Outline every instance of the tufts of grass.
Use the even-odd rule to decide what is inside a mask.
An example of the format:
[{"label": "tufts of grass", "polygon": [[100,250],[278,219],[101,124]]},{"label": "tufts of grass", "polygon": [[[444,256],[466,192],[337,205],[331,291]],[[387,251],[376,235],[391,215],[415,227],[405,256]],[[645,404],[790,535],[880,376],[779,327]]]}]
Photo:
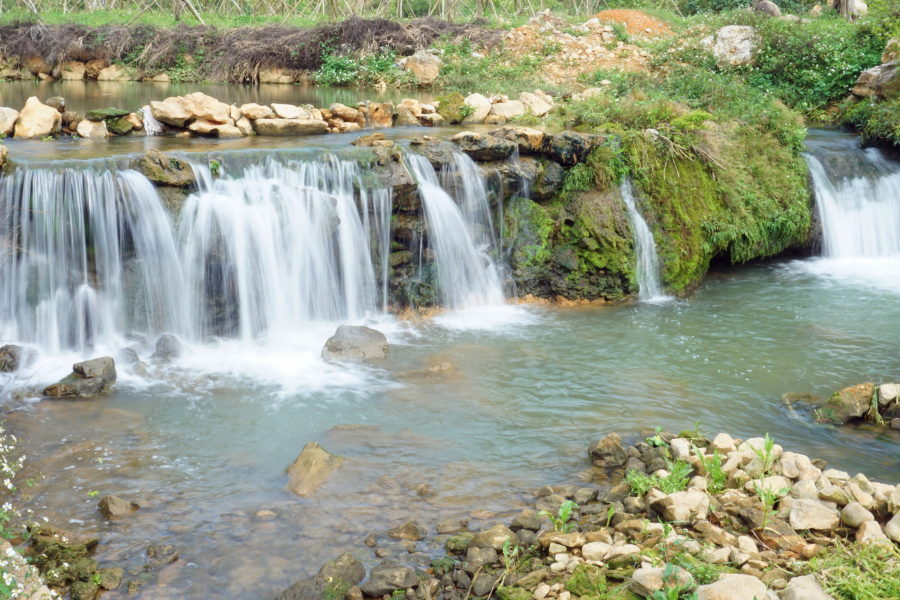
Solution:
[{"label": "tufts of grass", "polygon": [[822,584],[826,593],[840,600],[851,600],[900,598],[900,551],[892,544],[850,544],[835,538],[835,545],[801,566],[800,574],[814,574]]}]

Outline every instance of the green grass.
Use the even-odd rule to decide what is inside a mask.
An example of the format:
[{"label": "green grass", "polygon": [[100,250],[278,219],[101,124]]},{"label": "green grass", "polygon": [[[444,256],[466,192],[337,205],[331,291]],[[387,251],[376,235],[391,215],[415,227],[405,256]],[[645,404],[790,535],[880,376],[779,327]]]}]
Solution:
[{"label": "green grass", "polygon": [[836,545],[828,549],[822,554],[813,558],[806,564],[802,566],[799,574],[814,574],[823,585],[826,593],[840,600],[862,600],[900,598],[900,551],[892,543],[880,544],[850,544],[836,539]]},{"label": "green grass", "polygon": [[559,52],[559,49],[550,43],[533,53],[515,57],[512,52],[502,47],[489,54],[466,41],[460,44],[447,43],[439,46],[443,53],[443,61],[437,87],[450,91],[458,91],[465,95],[476,92],[484,94],[493,93],[505,93],[518,95],[520,92],[539,88],[545,90],[560,90],[560,86],[548,84],[540,75],[540,71],[549,59]]}]

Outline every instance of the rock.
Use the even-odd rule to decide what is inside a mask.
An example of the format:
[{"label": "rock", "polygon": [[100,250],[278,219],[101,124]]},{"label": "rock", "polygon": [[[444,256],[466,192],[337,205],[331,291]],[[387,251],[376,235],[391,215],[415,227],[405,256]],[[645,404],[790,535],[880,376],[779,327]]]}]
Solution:
[{"label": "rock", "polygon": [[223,139],[230,139],[243,137],[242,131],[232,124],[219,124],[205,120],[199,119],[187,126],[189,130],[201,136],[218,138]]},{"label": "rock", "polygon": [[678,460],[686,461],[691,454],[691,444],[689,440],[680,438],[675,438],[671,440],[670,445],[674,458]]},{"label": "rock", "polygon": [[362,147],[372,147],[375,141],[380,141],[386,139],[383,133],[376,132],[368,135],[363,135],[356,139],[351,142],[351,145]]},{"label": "rock", "polygon": [[478,597],[486,597],[490,595],[491,591],[497,587],[500,579],[500,574],[477,573],[473,579],[472,588],[472,595]]},{"label": "rock", "polygon": [[391,127],[393,123],[394,105],[392,102],[380,103],[374,103],[367,100],[366,105],[367,110],[366,115],[366,123],[367,127],[376,128],[380,128]]},{"label": "rock", "polygon": [[759,0],[753,7],[754,12],[759,12],[772,17],[781,17],[781,12],[778,6],[773,2],[769,0]]},{"label": "rock", "polygon": [[713,54],[720,64],[732,66],[744,66],[752,64],[758,51],[759,41],[756,28],[749,26],[732,26],[724,26],[718,31],[713,49]]},{"label": "rock", "polygon": [[888,521],[884,528],[884,532],[889,538],[895,542],[900,543],[900,513],[897,513]]},{"label": "rock", "polygon": [[250,120],[275,118],[275,113],[269,106],[261,106],[255,103],[249,103],[241,106],[240,110],[244,116]]},{"label": "rock", "polygon": [[516,144],[507,140],[488,135],[484,135],[472,132],[462,132],[449,138],[450,141],[457,144],[461,150],[474,159],[479,161],[500,160],[508,158],[516,151]]},{"label": "rock", "polygon": [[55,109],[40,102],[36,97],[32,96],[26,102],[25,106],[19,114],[14,129],[14,137],[20,139],[27,139],[37,137],[43,137],[55,134],[60,131],[62,121],[60,113]]},{"label": "rock", "polygon": [[250,136],[253,132],[252,122],[246,116],[242,116],[236,123],[235,126],[241,134],[243,136]]},{"label": "rock", "polygon": [[33,364],[37,357],[37,350],[28,347],[9,344],[0,347],[0,372],[15,372],[28,367]]},{"label": "rock", "polygon": [[127,79],[127,73],[125,67],[118,65],[111,65],[99,71],[97,78],[100,81],[121,81]]},{"label": "rock", "polygon": [[174,545],[168,544],[163,545],[152,545],[148,548],[147,553],[151,565],[158,566],[172,563],[178,559],[179,555],[178,551]]},{"label": "rock", "polygon": [[835,600],[825,593],[821,585],[816,579],[814,575],[805,575],[807,576],[796,577],[790,580],[781,596],[781,600]]},{"label": "rock", "polygon": [[531,509],[525,509],[511,522],[510,529],[513,531],[517,531],[521,529],[525,529],[533,531],[539,531],[542,526],[542,522],[535,510]]},{"label": "rock", "polygon": [[102,515],[109,519],[128,515],[138,509],[138,505],[132,502],[126,501],[115,496],[106,496],[98,503],[98,507]]},{"label": "rock", "polygon": [[515,533],[510,529],[503,525],[495,525],[489,529],[476,533],[468,543],[468,548],[491,548],[498,552],[502,551],[505,543],[509,541],[512,546],[519,546],[519,540]]},{"label": "rock", "polygon": [[757,578],[749,575],[732,575],[711,584],[697,587],[697,600],[762,600],[767,598],[767,586]]},{"label": "rock", "polygon": [[116,135],[125,135],[136,129],[135,124],[137,123],[143,125],[135,116],[130,115],[112,120],[107,123],[107,128],[110,133]]},{"label": "rock", "polygon": [[553,107],[548,103],[537,95],[527,92],[522,92],[519,96],[519,100],[524,106],[529,115],[541,118],[546,116]]},{"label": "rock", "polygon": [[541,131],[527,127],[515,126],[507,126],[491,131],[489,135],[514,142],[518,145],[520,153],[529,154],[537,154],[545,151],[544,143],[546,138],[545,134]]},{"label": "rock", "polygon": [[587,543],[582,548],[582,556],[586,561],[597,562],[603,562],[611,549],[611,545],[600,541]]},{"label": "rock", "polygon": [[438,113],[450,124],[460,123],[463,119],[462,108],[465,104],[465,98],[457,92],[453,92],[448,95],[438,98]]},{"label": "rock", "polygon": [[818,410],[819,419],[838,424],[843,424],[855,419],[862,418],[869,410],[875,391],[875,386],[871,383],[865,383],[843,389],[834,394],[828,402]]},{"label": "rock", "polygon": [[744,488],[749,494],[755,494],[757,487],[773,492],[777,498],[781,498],[787,495],[791,492],[791,485],[789,480],[785,477],[776,475],[764,478],[761,482],[758,480],[752,480],[745,483]]},{"label": "rock", "polygon": [[[635,593],[646,598],[652,596],[658,591],[662,589],[665,582],[667,588],[678,586],[685,591],[693,589],[695,584],[692,576],[689,572],[682,568],[672,565],[665,567],[643,567],[634,571],[629,588]],[[663,579],[667,570],[671,570],[669,574]]]},{"label": "rock", "polygon": [[70,596],[71,600],[95,600],[100,592],[99,587],[93,580],[89,581],[76,581],[71,584],[70,591]]},{"label": "rock", "polygon": [[866,521],[861,524],[856,533],[856,541],[859,543],[870,543],[884,541],[888,539],[882,530],[881,526],[875,521]]},{"label": "rock", "polygon": [[99,587],[104,590],[112,590],[116,589],[121,585],[124,574],[124,570],[119,567],[109,568],[101,569],[98,573],[100,577]]},{"label": "rock", "polygon": [[109,135],[105,121],[91,121],[87,119],[80,121],[76,129],[78,135],[83,138],[105,138]]},{"label": "rock", "polygon": [[436,532],[439,534],[451,534],[466,530],[467,522],[465,523],[456,519],[447,519],[438,523],[436,527]]},{"label": "rock", "polygon": [[181,102],[179,98],[169,98],[164,101],[150,101],[151,114],[155,119],[162,122],[175,127],[183,128],[192,117],[192,115]]},{"label": "rock", "polygon": [[813,466],[809,458],[804,455],[791,452],[785,452],[781,456],[777,464],[780,465],[782,475],[790,479],[809,480],[816,481],[821,475],[821,470]]},{"label": "rock", "polygon": [[338,327],[335,334],[327,340],[322,352],[322,357],[326,359],[381,359],[389,357],[389,347],[386,337],[381,332],[367,327],[342,325]]},{"label": "rock", "polygon": [[364,565],[347,552],[335,559],[325,564],[314,577],[297,582],[277,596],[277,600],[321,600],[326,597],[335,597],[335,600],[341,600],[340,596],[333,595],[335,590],[347,590],[347,594],[365,578],[366,572]]},{"label": "rock", "polygon": [[841,506],[848,504],[851,501],[846,492],[837,486],[828,484],[821,488],[818,493],[818,498],[825,501],[834,502]]},{"label": "rock", "polygon": [[495,593],[500,600],[529,600],[532,596],[532,594],[519,587],[502,586],[497,588]]},{"label": "rock", "polygon": [[114,108],[105,108],[103,109],[94,109],[87,112],[84,117],[86,120],[93,121],[100,121],[122,117],[129,115],[130,111]]},{"label": "rock", "polygon": [[[492,106],[490,102],[487,98],[480,94],[475,93],[468,96],[464,99],[464,104],[474,109],[469,115],[464,117],[461,121],[464,125],[474,123],[478,124],[483,123],[488,115],[491,111]],[[454,122],[441,112],[442,116],[449,122]]]},{"label": "rock", "polygon": [[277,116],[277,118],[286,119],[311,119],[310,113],[296,106],[284,104],[278,104],[274,103],[270,106]]},{"label": "rock", "polygon": [[382,564],[372,568],[368,581],[360,587],[364,593],[369,596],[379,597],[393,592],[397,590],[405,590],[416,586],[418,582],[414,571],[409,567],[398,565],[386,564]]},{"label": "rock", "polygon": [[[195,92],[176,99],[181,103],[194,120],[203,120],[223,124],[232,122],[230,105],[223,103],[212,97],[200,92]],[[170,98],[165,101],[167,102],[174,99]]]},{"label": "rock", "polygon": [[412,519],[397,527],[388,530],[387,535],[392,538],[416,541],[424,539],[426,533],[425,528],[420,525],[417,520]]},{"label": "rock", "polygon": [[520,101],[513,100],[515,101],[503,102],[505,103],[492,104],[490,114],[496,116],[509,120],[526,114],[526,106]]},{"label": "rock", "polygon": [[190,163],[167,153],[156,150],[149,150],[139,160],[138,168],[146,177],[155,183],[178,187],[188,187],[196,183],[196,178]]},{"label": "rock", "polygon": [[152,358],[163,359],[171,359],[180,357],[182,353],[182,345],[179,339],[172,334],[164,333],[156,341],[155,351],[152,355]]},{"label": "rock", "polygon": [[814,500],[819,498],[819,493],[816,488],[815,483],[811,480],[800,480],[792,486],[791,494],[795,498],[811,499]]},{"label": "rock", "polygon": [[8,136],[13,134],[16,122],[19,116],[19,112],[11,108],[4,107],[0,107],[0,135]]},{"label": "rock", "polygon": [[314,441],[306,444],[298,457],[287,470],[288,478],[288,490],[299,496],[307,496],[317,489],[336,470],[341,466],[345,459],[328,452]]},{"label": "rock", "polygon": [[445,121],[441,115],[436,113],[431,114],[424,114],[419,117],[419,120],[422,125],[429,126],[431,127],[444,125]]},{"label": "rock", "polygon": [[296,82],[296,78],[289,69],[281,67],[269,67],[259,71],[258,76],[259,83],[278,84],[292,84]]},{"label": "rock", "polygon": [[333,118],[337,118],[349,123],[358,123],[360,118],[360,114],[358,109],[339,103],[332,103],[329,109],[332,114]]},{"label": "rock", "polygon": [[878,398],[879,408],[882,410],[896,402],[900,402],[900,384],[894,383],[886,383],[888,384],[883,384],[878,387]]},{"label": "rock", "polygon": [[109,61],[105,59],[87,61],[85,64],[85,71],[87,78],[94,79],[98,79],[100,72],[109,65]]},{"label": "rock", "polygon": [[720,456],[725,457],[731,452],[735,452],[737,449],[734,441],[732,437],[725,433],[717,434],[707,449],[708,453],[711,454],[717,450]]},{"label": "rock", "polygon": [[736,546],[738,542],[736,537],[732,534],[727,532],[723,529],[712,524],[709,521],[701,520],[694,524],[694,529],[701,533],[703,537],[718,546]]},{"label": "rock", "polygon": [[863,507],[859,502],[851,502],[841,509],[841,518],[844,524],[850,527],[857,528],[864,522],[869,521],[875,521],[874,515]]},{"label": "rock", "polygon": [[573,497],[574,502],[579,505],[585,504],[595,499],[598,494],[598,490],[590,488],[579,488],[575,493]]},{"label": "rock", "polygon": [[592,150],[602,144],[606,140],[603,136],[570,131],[565,131],[552,136],[549,146],[549,153],[552,159],[566,166],[572,166],[584,161]]},{"label": "rock", "polygon": [[442,60],[437,56],[424,50],[420,50],[406,59],[405,70],[412,72],[417,78],[421,87],[427,87],[433,85],[439,76]]},{"label": "rock", "polygon": [[838,528],[841,523],[841,513],[817,500],[803,499],[797,499],[792,502],[789,522],[793,529],[805,530],[812,529],[820,531],[830,531]]},{"label": "rock", "polygon": [[323,121],[319,121],[312,119],[302,120],[276,119],[258,119],[252,122],[254,129],[258,135],[275,136],[292,136],[319,135],[327,133],[328,129],[328,124]]},{"label": "rock", "polygon": [[43,390],[43,395],[51,397],[90,397],[98,395],[108,390],[116,381],[115,363],[111,357],[103,357],[73,364],[73,373],[57,383],[47,387]]},{"label": "rock", "polygon": [[84,63],[76,61],[69,61],[62,64],[60,70],[60,78],[64,80],[80,80],[84,79],[86,71],[86,67]]},{"label": "rock", "polygon": [[887,43],[881,58],[882,65],[884,64],[896,61],[900,58],[900,38],[891,38]]},{"label": "rock", "polygon": [[[606,467],[607,466],[619,466],[626,462],[627,456],[625,451],[621,444],[621,440],[617,433],[613,432],[604,437],[597,442],[590,445],[589,450],[589,456],[593,461],[596,466]],[[607,498],[606,502],[611,502]]]},{"label": "rock", "polygon": [[704,492],[693,489],[668,495],[652,504],[651,508],[663,514],[666,521],[679,521],[702,520],[706,519],[710,507],[709,496]]}]

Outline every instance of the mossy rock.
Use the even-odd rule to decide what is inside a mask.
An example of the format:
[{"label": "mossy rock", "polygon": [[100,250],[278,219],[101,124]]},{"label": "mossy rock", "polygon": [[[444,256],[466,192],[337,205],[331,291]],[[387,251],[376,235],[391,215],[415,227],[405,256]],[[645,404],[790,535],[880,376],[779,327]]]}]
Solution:
[{"label": "mossy rock", "polygon": [[137,167],[147,178],[158,184],[180,187],[188,187],[196,183],[196,178],[190,163],[186,161],[169,154],[155,150],[150,150],[139,159]]},{"label": "mossy rock", "polygon": [[72,578],[76,580],[87,581],[92,579],[93,574],[97,573],[97,561],[91,558],[80,558],[68,564],[70,565],[67,570],[72,576]]},{"label": "mossy rock", "polygon": [[617,557],[608,562],[609,571],[613,571],[619,569],[626,569],[636,567],[642,562],[641,554],[629,554],[623,556]]},{"label": "mossy rock", "polygon": [[107,568],[99,571],[100,579],[99,586],[105,590],[112,590],[116,589],[121,585],[124,575],[124,570],[118,566],[113,568]]},{"label": "mossy rock", "polygon": [[462,108],[465,104],[465,98],[458,92],[454,92],[436,99],[439,103],[437,111],[445,120],[448,124],[454,124],[459,123],[463,120],[464,116]]},{"label": "mossy rock", "polygon": [[516,587],[499,587],[496,591],[496,596],[501,600],[531,600],[532,594],[522,588]]},{"label": "mossy rock", "polygon": [[[644,598],[630,590],[629,585],[620,585],[611,589],[607,595],[603,596],[601,600],[644,600]],[[592,598],[589,600],[596,600],[598,599]],[[583,597],[582,600],[586,600]]]},{"label": "mossy rock", "polygon": [[102,109],[96,109],[88,111],[85,115],[85,119],[91,121],[98,121],[117,118],[126,116],[130,114],[130,111],[114,108],[106,108]]},{"label": "mossy rock", "polygon": [[70,589],[71,600],[95,600],[100,592],[100,589],[98,585],[92,581],[79,581],[74,583],[73,583]]},{"label": "mossy rock", "polygon": [[607,589],[607,583],[604,570],[594,565],[584,564],[579,564],[574,570],[570,578],[566,584],[566,590],[572,594],[578,596],[596,596],[605,593]]},{"label": "mossy rock", "polygon": [[633,566],[628,568],[623,568],[611,569],[607,570],[606,575],[608,579],[613,579],[615,580],[624,581],[632,577],[633,574],[636,569]]},{"label": "mossy rock", "polygon": [[132,131],[134,127],[130,121],[123,117],[108,122],[107,127],[108,131],[116,135],[125,135]]},{"label": "mossy rock", "polygon": [[463,532],[452,535],[445,543],[445,549],[448,553],[455,554],[465,553],[469,542],[474,538],[474,534],[467,532]]}]

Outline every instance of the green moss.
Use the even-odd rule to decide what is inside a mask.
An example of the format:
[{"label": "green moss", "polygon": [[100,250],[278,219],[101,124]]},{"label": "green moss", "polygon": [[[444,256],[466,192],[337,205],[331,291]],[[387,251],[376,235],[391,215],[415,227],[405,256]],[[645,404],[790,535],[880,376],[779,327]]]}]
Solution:
[{"label": "green moss", "polygon": [[450,124],[460,123],[464,117],[463,110],[463,106],[465,106],[465,98],[458,92],[453,92],[435,99],[439,102],[437,112]]},{"label": "green moss", "polygon": [[543,207],[526,198],[516,197],[511,199],[506,215],[507,237],[516,239],[520,241],[515,247],[514,254],[512,261],[515,266],[527,267],[540,266],[547,262],[551,257],[550,237],[554,229],[554,221]]},{"label": "green moss", "polygon": [[445,549],[449,554],[460,553],[464,553],[466,550],[469,542],[474,536],[474,534],[466,532],[462,532],[451,536],[445,543]]},{"label": "green moss", "polygon": [[603,570],[597,566],[585,564],[579,564],[575,569],[566,584],[566,590],[577,596],[597,596],[607,591],[607,581]]},{"label": "green moss", "polygon": [[501,600],[531,600],[532,594],[521,588],[513,587],[499,587],[496,592],[497,597]]}]

